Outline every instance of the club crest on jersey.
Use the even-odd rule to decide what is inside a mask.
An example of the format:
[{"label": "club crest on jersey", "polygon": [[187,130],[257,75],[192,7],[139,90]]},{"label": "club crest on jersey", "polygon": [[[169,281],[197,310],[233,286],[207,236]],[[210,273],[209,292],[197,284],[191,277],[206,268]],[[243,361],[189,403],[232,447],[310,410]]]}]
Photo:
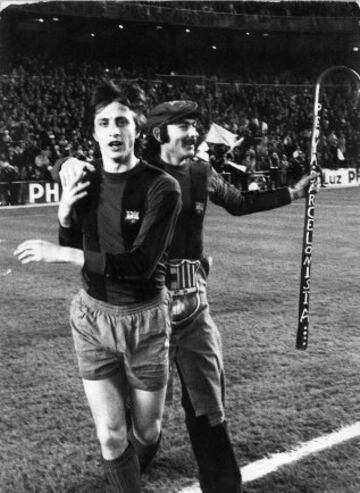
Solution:
[{"label": "club crest on jersey", "polygon": [[204,214],[205,204],[202,202],[195,202],[195,213],[200,216]]},{"label": "club crest on jersey", "polygon": [[137,223],[140,219],[140,212],[138,211],[127,211],[129,210],[125,211],[125,222],[130,223],[128,224],[133,224]]}]

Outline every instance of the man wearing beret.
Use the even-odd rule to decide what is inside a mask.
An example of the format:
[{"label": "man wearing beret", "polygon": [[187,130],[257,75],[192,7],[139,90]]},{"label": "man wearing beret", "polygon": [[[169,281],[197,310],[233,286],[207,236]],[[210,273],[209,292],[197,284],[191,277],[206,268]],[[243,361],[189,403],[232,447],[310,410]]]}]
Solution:
[{"label": "man wearing beret", "polygon": [[194,453],[198,464],[200,485],[203,493],[239,493],[241,489],[241,476],[227,430],[224,412],[224,374],[220,334],[210,314],[206,293],[206,283],[210,266],[203,252],[203,224],[208,200],[224,208],[232,215],[242,215],[284,206],[305,195],[305,190],[311,181],[309,176],[304,177],[291,189],[286,187],[275,190],[256,193],[244,193],[223,180],[208,163],[194,159],[199,136],[197,126],[200,115],[197,103],[190,101],[170,101],[158,105],[149,112],[148,123],[149,134],[146,158],[149,163],[159,167],[178,180],[182,195],[182,206],[169,252],[167,285],[172,293],[172,314],[173,328],[171,351],[180,377],[182,389],[182,403],[186,416],[185,420]]},{"label": "man wearing beret", "polygon": [[[197,103],[190,101],[170,101],[158,105],[151,111],[148,120],[149,135],[145,159],[151,164],[164,170],[176,179],[180,185],[182,198],[182,207],[168,254],[167,285],[172,294],[172,326],[171,355],[179,373],[182,389],[182,402],[185,412],[185,420],[194,454],[198,465],[200,486],[204,493],[239,493],[241,489],[241,476],[227,430],[224,409],[224,372],[220,334],[210,314],[206,293],[206,284],[211,262],[203,254],[203,226],[208,200],[224,208],[232,215],[243,215],[283,206],[298,198],[303,197],[310,180],[309,176],[303,178],[291,189],[287,187],[253,194],[240,191],[223,180],[207,162],[194,159],[199,137],[197,126],[200,115]],[[72,158],[60,172],[69,174],[81,163]],[[141,463],[150,459],[149,453],[134,441]]]}]

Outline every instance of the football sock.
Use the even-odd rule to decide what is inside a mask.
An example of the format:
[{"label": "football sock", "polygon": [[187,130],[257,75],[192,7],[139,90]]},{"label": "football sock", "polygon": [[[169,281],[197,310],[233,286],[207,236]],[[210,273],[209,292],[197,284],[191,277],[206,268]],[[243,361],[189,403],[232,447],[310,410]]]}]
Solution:
[{"label": "football sock", "polygon": [[106,476],[115,493],[140,493],[140,468],[138,458],[132,445],[130,443],[125,451],[117,458],[113,460],[107,460],[103,459],[103,465]]},{"label": "football sock", "polygon": [[129,439],[134,448],[139,460],[140,466],[140,474],[143,474],[149,466],[153,459],[159,447],[161,439],[161,432],[158,439],[155,443],[148,445],[143,444],[135,435],[132,425],[129,432]]},{"label": "football sock", "polygon": [[211,426],[207,415],[200,416],[196,416],[188,393],[181,377],[181,372],[179,371],[182,384],[182,404],[184,408],[186,417],[185,421],[189,434],[192,447],[197,463],[199,471],[199,481],[203,493],[241,493],[241,475],[229,436],[225,421],[214,426]]}]

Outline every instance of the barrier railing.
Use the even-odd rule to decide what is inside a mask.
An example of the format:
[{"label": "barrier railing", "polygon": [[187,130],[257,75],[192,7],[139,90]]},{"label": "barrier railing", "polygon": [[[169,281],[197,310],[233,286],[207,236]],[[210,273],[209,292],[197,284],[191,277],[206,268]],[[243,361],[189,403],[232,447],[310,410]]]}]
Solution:
[{"label": "barrier railing", "polygon": [[42,181],[13,181],[11,182],[0,182],[0,205],[14,205],[29,204],[52,203],[57,203],[60,198],[60,188],[58,183]]}]

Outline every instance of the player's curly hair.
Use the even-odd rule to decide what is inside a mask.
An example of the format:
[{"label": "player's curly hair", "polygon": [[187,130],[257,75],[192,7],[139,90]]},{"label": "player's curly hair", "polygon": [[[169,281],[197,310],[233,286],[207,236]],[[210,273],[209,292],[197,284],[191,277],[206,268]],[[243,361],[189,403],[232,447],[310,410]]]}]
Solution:
[{"label": "player's curly hair", "polygon": [[95,114],[109,104],[116,101],[127,107],[134,112],[134,120],[136,125],[136,129],[139,134],[135,141],[134,153],[137,157],[141,157],[143,151],[145,139],[146,115],[148,109],[146,97],[144,90],[137,84],[131,83],[127,81],[123,81],[120,85],[116,85],[112,80],[107,79],[103,79],[101,83],[95,88],[92,98],[90,107],[89,118],[91,115],[92,127]]}]

